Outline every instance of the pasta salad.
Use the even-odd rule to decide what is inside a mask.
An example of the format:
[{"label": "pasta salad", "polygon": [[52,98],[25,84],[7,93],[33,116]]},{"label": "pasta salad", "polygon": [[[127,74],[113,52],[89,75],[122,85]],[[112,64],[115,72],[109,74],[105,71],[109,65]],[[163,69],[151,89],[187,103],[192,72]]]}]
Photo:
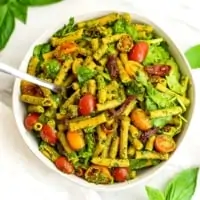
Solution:
[{"label": "pasta salad", "polygon": [[169,51],[166,41],[155,33],[153,27],[147,24],[133,23],[129,13],[111,13],[107,15],[85,21],[76,23],[73,17],[45,43],[36,45],[28,65],[27,73],[64,88],[60,93],[55,93],[46,88],[24,81],[21,82],[21,101],[25,103],[27,112],[24,122],[25,127],[34,135],[38,142],[38,147],[42,154],[52,161],[58,169],[67,174],[73,174],[89,182],[97,184],[112,184],[118,182],[123,182],[135,178],[140,170],[157,165],[163,161],[167,160],[176,148],[176,136],[181,133],[183,125],[187,120],[183,117],[190,103],[187,93],[189,85],[189,78],[180,72],[178,64]]}]

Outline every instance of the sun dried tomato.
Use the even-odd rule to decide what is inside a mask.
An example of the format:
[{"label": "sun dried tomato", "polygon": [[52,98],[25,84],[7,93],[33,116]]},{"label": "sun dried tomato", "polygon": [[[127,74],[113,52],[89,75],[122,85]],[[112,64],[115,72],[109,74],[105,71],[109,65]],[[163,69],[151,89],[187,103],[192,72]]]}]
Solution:
[{"label": "sun dried tomato", "polygon": [[145,144],[149,138],[151,136],[157,133],[158,129],[156,128],[152,128],[154,129],[151,129],[142,133],[140,136],[140,140],[141,140],[143,144]]},{"label": "sun dried tomato", "polygon": [[118,77],[119,73],[118,67],[117,64],[117,57],[114,55],[110,55],[109,57],[108,55],[108,60],[106,66],[112,79],[116,79]]},{"label": "sun dried tomato", "polygon": [[171,67],[167,65],[152,65],[154,66],[149,66],[145,67],[145,71],[150,75],[152,76],[153,75],[159,76],[163,77],[169,74]]}]

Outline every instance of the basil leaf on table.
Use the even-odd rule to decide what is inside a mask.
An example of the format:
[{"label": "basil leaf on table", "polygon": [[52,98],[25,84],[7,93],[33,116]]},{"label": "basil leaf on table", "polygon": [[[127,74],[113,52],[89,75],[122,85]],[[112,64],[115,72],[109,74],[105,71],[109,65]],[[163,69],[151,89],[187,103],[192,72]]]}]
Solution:
[{"label": "basil leaf on table", "polygon": [[[4,48],[9,40],[10,37],[15,27],[15,22],[13,13],[9,10],[10,9],[0,7],[0,50]],[[2,15],[1,10],[2,8],[3,13]],[[5,6],[6,8],[6,5],[2,6],[4,7]]]},{"label": "basil leaf on table", "polygon": [[19,0],[19,2],[23,3],[23,4],[31,6],[35,6],[46,5],[59,2],[63,1],[61,0]]},{"label": "basil leaf on table", "polygon": [[9,1],[7,0],[0,0],[0,5],[3,5],[7,3]]},{"label": "basil leaf on table", "polygon": [[16,18],[25,24],[26,24],[28,11],[28,6],[41,6],[56,3],[63,1],[61,0],[0,0],[0,51],[4,49],[8,42],[14,30],[15,26],[15,18]]},{"label": "basil leaf on table", "polygon": [[146,191],[148,195],[149,199],[150,200],[165,200],[164,194],[160,191],[157,189],[150,187],[146,186]]},{"label": "basil leaf on table", "polygon": [[2,5],[4,6],[0,6],[0,28],[2,24],[3,23],[7,13],[8,9],[7,5]]},{"label": "basil leaf on table", "polygon": [[196,182],[198,173],[198,168],[192,168],[184,170],[175,176],[169,183],[165,191],[165,196],[166,200],[191,200],[193,195],[195,191],[196,186]]},{"label": "basil leaf on table", "polygon": [[15,17],[25,24],[27,19],[27,15],[28,7],[26,5],[22,4],[16,0],[12,1],[9,3],[9,6]]},{"label": "basil leaf on table", "polygon": [[192,47],[185,52],[185,55],[192,69],[199,68],[200,68],[200,45],[196,45]]}]

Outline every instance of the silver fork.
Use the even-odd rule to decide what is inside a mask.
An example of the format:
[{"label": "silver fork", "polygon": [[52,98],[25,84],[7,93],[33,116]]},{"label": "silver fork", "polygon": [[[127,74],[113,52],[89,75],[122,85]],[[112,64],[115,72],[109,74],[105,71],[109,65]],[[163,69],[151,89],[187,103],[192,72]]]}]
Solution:
[{"label": "silver fork", "polygon": [[21,71],[10,66],[6,64],[2,63],[0,63],[0,72],[1,72],[14,76],[23,80],[25,80],[29,82],[33,83],[39,86],[42,86],[49,89],[54,92],[58,93],[62,88],[58,86],[55,85],[55,84],[44,81],[33,76]]}]

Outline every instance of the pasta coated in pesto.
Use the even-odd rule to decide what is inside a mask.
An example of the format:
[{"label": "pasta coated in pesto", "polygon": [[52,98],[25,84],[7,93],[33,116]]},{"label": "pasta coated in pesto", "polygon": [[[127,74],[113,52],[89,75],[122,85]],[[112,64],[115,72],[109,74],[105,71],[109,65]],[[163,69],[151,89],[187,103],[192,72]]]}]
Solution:
[{"label": "pasta coated in pesto", "polygon": [[[127,170],[127,177],[123,181],[136,178],[138,174],[143,173],[142,168],[152,167],[168,159],[176,148],[176,142],[175,137],[182,133],[184,123],[187,123],[187,112],[191,101],[188,94],[191,84],[188,76],[180,71],[178,63],[170,52],[165,38],[155,34],[154,27],[148,24],[133,22],[130,13],[110,13],[106,15],[84,21],[75,22],[74,17],[70,18],[68,23],[50,37],[48,41],[35,47],[27,67],[27,73],[61,87],[60,91],[56,93],[44,87],[40,87],[22,80],[20,99],[26,106],[26,114],[24,122],[25,128],[37,138],[39,151],[59,169],[64,173],[68,173],[67,166],[71,168],[70,173],[80,177],[91,183],[100,184],[113,184],[120,181],[116,176],[115,170]],[[142,53],[138,55],[138,47]]]}]

